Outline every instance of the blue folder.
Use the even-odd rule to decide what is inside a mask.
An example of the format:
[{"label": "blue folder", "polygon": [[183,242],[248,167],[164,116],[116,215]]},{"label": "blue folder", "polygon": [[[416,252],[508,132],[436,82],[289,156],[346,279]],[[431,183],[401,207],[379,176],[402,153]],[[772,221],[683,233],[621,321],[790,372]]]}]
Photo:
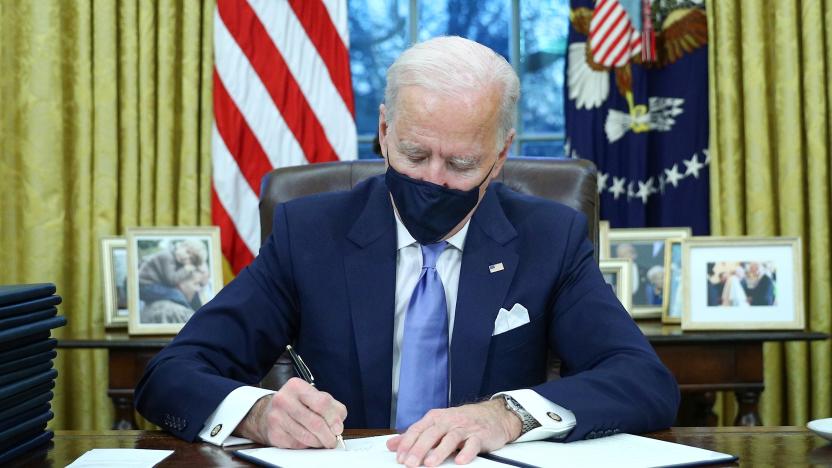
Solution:
[{"label": "blue folder", "polygon": [[38,283],[34,284],[6,285],[0,286],[0,306],[15,304],[52,295],[56,292],[56,288],[54,284],[50,283]]},{"label": "blue folder", "polygon": [[31,366],[27,368],[1,375],[0,376],[0,386],[4,386],[10,384],[21,381],[30,377],[39,375],[52,369],[53,365],[52,360],[44,363]]},{"label": "blue folder", "polygon": [[0,330],[5,330],[21,326],[27,324],[51,318],[57,314],[57,308],[54,307],[50,307],[45,309],[35,311],[4,318],[0,318]]},{"label": "blue folder", "polygon": [[52,431],[39,431],[32,436],[22,438],[16,441],[17,445],[5,451],[0,451],[0,464],[4,464],[20,456],[30,452],[47,443],[53,438],[54,434]]},{"label": "blue folder", "polygon": [[48,319],[26,324],[13,328],[5,330],[0,330],[0,343],[2,343],[46,331],[66,325],[66,318],[62,316],[56,316]]},{"label": "blue folder", "polygon": [[18,381],[6,385],[0,386],[0,403],[2,403],[5,399],[10,398],[17,394],[25,391],[37,386],[44,384],[53,380],[57,377],[58,373],[54,368],[39,374],[30,376]]},{"label": "blue folder", "polygon": [[20,402],[4,409],[0,409],[0,422],[8,420],[25,412],[30,411],[45,404],[49,404],[54,396],[54,393],[50,390],[31,397],[27,396],[27,398]]},{"label": "blue folder", "polygon": [[53,338],[48,338],[48,339],[22,345],[15,348],[0,352],[0,363],[10,362],[14,360],[35,355],[46,351],[50,351],[56,348],[57,344],[57,340]]},{"label": "blue folder", "polygon": [[46,423],[53,418],[54,414],[50,411],[46,411],[46,412],[6,429],[0,431],[0,450],[4,450],[8,448],[3,446],[3,445],[24,435],[26,435],[38,430],[44,428]]},{"label": "blue folder", "polygon": [[48,340],[51,334],[49,330],[37,333],[10,340],[6,342],[0,342],[0,352],[5,352],[15,350],[38,342],[42,342]]},{"label": "blue folder", "polygon": [[51,410],[51,406],[49,403],[45,403],[25,411],[6,419],[0,419],[0,432],[27,422]]},{"label": "blue folder", "polygon": [[52,360],[57,356],[57,351],[51,350],[34,355],[6,362],[0,361],[0,377],[10,373],[25,370]]},{"label": "blue folder", "polygon": [[45,382],[20,390],[0,400],[0,411],[5,411],[23,404],[31,399],[36,399],[40,395],[48,393],[56,386],[53,378]]},{"label": "blue folder", "polygon": [[29,312],[46,309],[47,308],[56,306],[62,302],[62,297],[55,295],[34,299],[14,304],[4,306],[0,306],[0,318],[9,317]]}]

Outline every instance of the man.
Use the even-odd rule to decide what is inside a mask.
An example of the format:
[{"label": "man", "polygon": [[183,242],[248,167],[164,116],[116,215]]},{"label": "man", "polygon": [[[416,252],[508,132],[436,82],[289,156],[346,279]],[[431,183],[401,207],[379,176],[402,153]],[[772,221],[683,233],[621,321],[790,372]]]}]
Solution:
[{"label": "man", "polygon": [[[175,340],[151,362],[137,390],[137,407],[143,415],[181,437],[219,443],[232,432],[262,443],[285,447],[334,447],[343,427],[396,428],[403,433],[387,442],[401,464],[435,466],[459,449],[454,461],[466,464],[482,451],[494,450],[509,442],[547,438],[569,441],[627,432],[641,432],[668,427],[675,417],[679,396],[676,383],[605,283],[594,259],[584,216],[563,205],[517,193],[492,180],[500,173],[514,136],[513,109],[519,94],[519,81],[507,62],[488,48],[460,37],[428,40],[409,49],[390,67],[384,105],[380,106],[379,135],[388,173],[361,183],[349,192],[324,194],[291,201],[276,208],[272,233],[255,261],[192,318]],[[250,387],[266,373],[288,342],[294,344],[315,377],[316,388],[294,378],[273,395]],[[546,361],[549,348],[562,359],[562,379],[546,382]]]}]

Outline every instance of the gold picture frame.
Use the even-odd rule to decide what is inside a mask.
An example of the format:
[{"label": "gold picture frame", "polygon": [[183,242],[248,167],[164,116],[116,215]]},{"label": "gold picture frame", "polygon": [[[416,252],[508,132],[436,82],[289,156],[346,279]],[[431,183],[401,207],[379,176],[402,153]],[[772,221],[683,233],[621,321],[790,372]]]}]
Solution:
[{"label": "gold picture frame", "polygon": [[126,237],[128,257],[128,308],[129,312],[128,331],[130,335],[175,335],[199,307],[213,298],[222,287],[222,259],[220,249],[219,227],[209,227],[153,227],[128,229]]},{"label": "gold picture frame", "polygon": [[125,237],[106,236],[99,239],[102,281],[102,293],[104,305],[105,321],[105,328],[126,328],[129,317],[129,311],[127,307],[128,300],[127,255],[126,241]]},{"label": "gold picture frame", "polygon": [[598,245],[599,251],[599,259],[610,259],[609,237],[610,225],[609,221],[605,220],[600,220],[598,225],[599,239]]},{"label": "gold picture frame", "polygon": [[686,299],[681,325],[683,330],[803,330],[805,326],[805,313],[803,295],[802,249],[800,237],[695,237],[685,240],[682,246],[683,283]]},{"label": "gold picture frame", "polygon": [[653,228],[632,228],[610,229],[609,234],[609,250],[610,258],[630,258],[633,262],[631,279],[632,297],[631,315],[637,319],[661,318],[663,307],[664,267],[664,248],[666,239],[681,238],[687,238],[691,236],[691,231],[689,227],[655,227]]},{"label": "gold picture frame", "polygon": [[[599,262],[599,266],[604,279],[612,288],[625,310],[632,316],[632,306],[631,301],[632,297],[630,285],[632,268],[631,267],[632,261],[628,259],[604,259]],[[611,283],[610,276],[614,278]]]},{"label": "gold picture frame", "polygon": [[661,319],[663,324],[680,324],[685,301],[684,290],[682,286],[682,254],[681,250],[684,239],[679,238],[675,239],[666,239],[665,244],[665,278],[663,299],[662,306],[662,315]]}]

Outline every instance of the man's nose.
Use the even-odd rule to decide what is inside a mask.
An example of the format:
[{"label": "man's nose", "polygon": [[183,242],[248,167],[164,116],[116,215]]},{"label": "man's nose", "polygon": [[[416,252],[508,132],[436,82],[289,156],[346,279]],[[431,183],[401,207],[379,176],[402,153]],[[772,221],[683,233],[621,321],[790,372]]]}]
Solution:
[{"label": "man's nose", "polygon": [[444,165],[440,158],[437,158],[430,162],[423,180],[427,181],[434,184],[448,187],[447,176]]}]

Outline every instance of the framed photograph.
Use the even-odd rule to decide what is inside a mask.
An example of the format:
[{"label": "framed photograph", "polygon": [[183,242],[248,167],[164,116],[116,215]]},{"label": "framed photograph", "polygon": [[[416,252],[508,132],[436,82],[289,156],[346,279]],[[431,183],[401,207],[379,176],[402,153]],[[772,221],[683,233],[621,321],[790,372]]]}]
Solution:
[{"label": "framed photograph", "polygon": [[610,259],[609,236],[610,226],[609,221],[603,220],[599,220],[599,238],[598,243],[599,255],[599,259]]},{"label": "framed photograph", "polygon": [[682,239],[669,239],[665,241],[665,279],[663,300],[662,307],[662,323],[669,324],[677,324],[681,323],[682,311],[684,304],[684,295],[682,289]]},{"label": "framed photograph", "polygon": [[799,238],[791,237],[751,238],[747,237],[693,237],[682,244],[683,288],[686,298],[681,321],[683,330],[744,330],[805,329],[805,315],[803,298],[801,243]]},{"label": "framed photograph", "polygon": [[626,310],[630,313],[632,306],[631,301],[632,297],[630,284],[631,280],[632,265],[632,261],[628,259],[607,259],[600,261],[600,269],[605,280],[612,288],[615,294]]},{"label": "framed photograph", "polygon": [[127,230],[128,290],[128,307],[129,313],[128,330],[129,334],[176,334],[199,307],[210,300],[222,288],[222,275],[219,227],[201,227],[189,228],[175,227],[171,228],[132,228]]},{"label": "framed photograph", "polygon": [[690,228],[640,228],[610,229],[609,234],[610,258],[622,258],[632,260],[631,288],[632,292],[632,304],[631,315],[635,318],[660,318],[663,310],[663,296],[665,281],[664,275],[665,269],[665,240],[670,239],[691,237]]},{"label": "framed photograph", "polygon": [[127,251],[125,238],[108,236],[100,238],[100,255],[101,259],[105,321],[105,327],[110,328],[127,327],[128,320],[127,267]]}]

